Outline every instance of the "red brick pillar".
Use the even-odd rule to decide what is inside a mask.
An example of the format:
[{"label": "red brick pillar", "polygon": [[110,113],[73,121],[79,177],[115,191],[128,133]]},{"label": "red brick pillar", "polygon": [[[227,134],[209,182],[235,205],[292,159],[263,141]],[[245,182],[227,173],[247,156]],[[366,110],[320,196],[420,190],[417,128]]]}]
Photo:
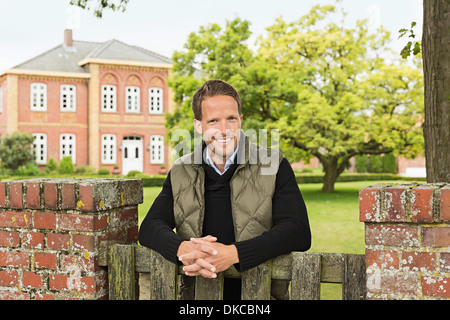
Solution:
[{"label": "red brick pillar", "polygon": [[401,185],[389,184],[380,184],[360,190],[360,220],[365,223],[366,262],[367,268],[367,299],[450,299],[450,184]]},{"label": "red brick pillar", "polygon": [[117,240],[129,243],[136,243],[138,231],[138,206],[143,200],[142,180],[100,179],[70,179],[42,179],[0,182],[0,299],[108,299],[107,268],[98,266],[99,250],[99,242],[105,240]]}]

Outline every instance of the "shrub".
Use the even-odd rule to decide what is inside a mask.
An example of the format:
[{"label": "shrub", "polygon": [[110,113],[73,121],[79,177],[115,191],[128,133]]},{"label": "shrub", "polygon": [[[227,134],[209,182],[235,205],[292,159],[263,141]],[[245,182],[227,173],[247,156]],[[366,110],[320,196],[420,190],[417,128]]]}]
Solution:
[{"label": "shrub", "polygon": [[54,172],[58,170],[57,164],[54,158],[50,158],[47,163],[46,165],[45,172],[48,173]]},{"label": "shrub", "polygon": [[0,145],[0,158],[2,159],[2,163],[5,168],[15,170],[33,160],[33,155],[32,144],[34,140],[33,136],[27,133],[17,131],[12,134],[6,134],[2,139]]},{"label": "shrub", "polygon": [[369,161],[369,172],[372,173],[382,173],[383,171],[383,160],[381,156],[382,155],[371,155]]},{"label": "shrub", "polygon": [[359,173],[367,173],[368,171],[368,158],[366,154],[362,154],[364,155],[357,155],[355,158],[356,161],[355,164],[356,171]]},{"label": "shrub", "polygon": [[94,174],[95,170],[92,167],[88,166],[79,166],[75,168],[75,173],[80,174]]},{"label": "shrub", "polygon": [[38,176],[42,174],[41,170],[38,167],[34,162],[29,162],[24,165],[18,168],[15,172],[16,175],[23,176]]},{"label": "shrub", "polygon": [[384,172],[388,173],[397,174],[398,172],[397,162],[397,158],[392,154],[386,154],[384,157],[383,165],[384,169]]},{"label": "shrub", "polygon": [[142,174],[141,172],[136,170],[131,170],[133,171],[129,171],[127,175],[128,177],[132,177]]},{"label": "shrub", "polygon": [[110,171],[106,168],[100,168],[98,171],[98,175],[110,175]]},{"label": "shrub", "polygon": [[72,162],[72,158],[70,157],[63,157],[59,164],[59,173],[62,174],[73,174],[74,172],[74,166]]}]

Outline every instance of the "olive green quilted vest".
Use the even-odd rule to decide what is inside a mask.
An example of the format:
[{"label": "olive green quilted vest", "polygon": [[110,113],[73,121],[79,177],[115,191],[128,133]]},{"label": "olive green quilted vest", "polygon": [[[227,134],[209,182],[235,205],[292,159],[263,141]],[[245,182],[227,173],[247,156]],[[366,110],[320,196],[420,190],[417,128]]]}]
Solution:
[{"label": "olive green quilted vest", "polygon": [[[281,152],[275,149],[265,148],[249,142],[248,138],[241,132],[241,141],[237,157],[238,166],[230,182],[232,207],[232,214],[236,241],[243,241],[256,237],[272,228],[272,198],[275,190],[276,176],[280,162],[283,158]],[[174,164],[171,170],[171,180],[174,203],[174,214],[177,233],[186,239],[201,237],[205,211],[204,190],[205,173],[201,165],[202,153],[202,146],[200,143],[193,153],[178,159]]]}]

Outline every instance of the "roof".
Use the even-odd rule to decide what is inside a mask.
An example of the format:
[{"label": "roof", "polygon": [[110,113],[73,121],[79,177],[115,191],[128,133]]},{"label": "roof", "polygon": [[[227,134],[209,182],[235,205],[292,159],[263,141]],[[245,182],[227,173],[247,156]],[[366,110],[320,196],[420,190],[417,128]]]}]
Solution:
[{"label": "roof", "polygon": [[13,69],[47,71],[66,72],[87,73],[88,71],[78,64],[80,61],[88,59],[117,60],[131,61],[147,63],[164,64],[172,64],[171,60],[168,58],[143,48],[126,44],[120,41],[114,39],[103,43],[82,41],[73,41],[73,47],[67,47],[64,43],[14,67]]}]

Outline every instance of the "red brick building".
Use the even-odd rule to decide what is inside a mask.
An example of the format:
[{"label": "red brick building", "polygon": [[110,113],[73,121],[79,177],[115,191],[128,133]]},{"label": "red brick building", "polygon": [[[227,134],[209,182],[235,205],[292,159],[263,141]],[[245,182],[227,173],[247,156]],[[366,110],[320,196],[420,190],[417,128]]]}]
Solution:
[{"label": "red brick building", "polygon": [[170,91],[167,84],[172,65],[170,59],[145,49],[114,40],[101,43],[72,40],[72,30],[65,30],[64,43],[6,71],[0,75],[0,135],[17,131],[31,133],[35,138],[34,146],[37,165],[44,166],[51,157],[58,162],[65,156],[71,157],[75,166],[90,166],[95,169],[106,168],[112,172],[115,167],[123,175],[134,169],[149,174],[159,174],[162,165],[169,166],[169,157],[166,139],[164,114],[173,107]]}]

